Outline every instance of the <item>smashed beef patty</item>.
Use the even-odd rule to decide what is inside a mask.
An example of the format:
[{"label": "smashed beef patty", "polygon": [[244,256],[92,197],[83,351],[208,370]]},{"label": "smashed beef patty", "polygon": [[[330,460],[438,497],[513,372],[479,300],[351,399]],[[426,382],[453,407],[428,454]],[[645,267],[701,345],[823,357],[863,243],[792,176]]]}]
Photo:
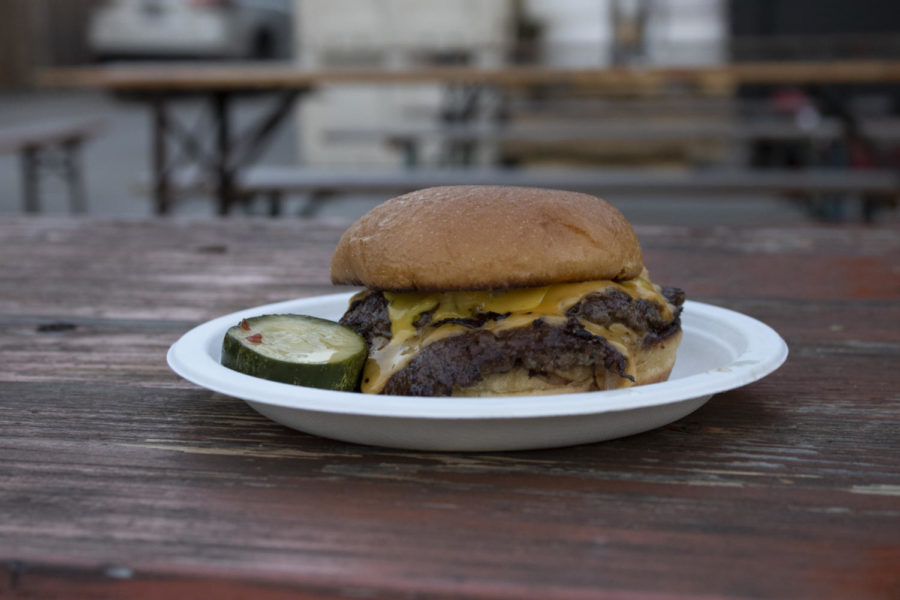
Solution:
[{"label": "smashed beef patty", "polygon": [[553,326],[538,318],[529,326],[495,332],[477,329],[435,341],[424,348],[403,368],[389,378],[382,392],[386,394],[420,396],[446,396],[452,394],[454,387],[466,388],[476,384],[489,375],[508,372],[516,368],[527,369],[531,375],[548,375],[569,370],[574,367],[587,366],[596,369],[600,365],[624,378],[633,379],[625,373],[627,362],[624,356],[602,337],[591,334],[576,319],[572,318],[563,325]]},{"label": "smashed beef patty", "polygon": [[670,321],[662,317],[662,307],[656,303],[646,299],[635,299],[620,290],[612,288],[603,291],[589,294],[566,312],[567,317],[575,317],[599,325],[608,327],[615,323],[620,323],[643,336],[643,347],[649,347],[677,332],[680,328],[680,316],[685,298],[683,290],[673,287],[664,287],[661,292],[668,302],[674,306],[673,317]]},{"label": "smashed beef patty", "polygon": [[[453,319],[448,321],[468,327],[469,331],[433,342],[424,348],[404,367],[390,377],[381,394],[432,396],[450,395],[455,387],[467,387],[477,384],[489,375],[508,372],[516,368],[524,368],[534,375],[547,375],[581,366],[596,368],[601,365],[610,372],[631,379],[625,372],[627,361],[607,340],[586,330],[579,320],[606,326],[620,322],[643,336],[644,345],[649,346],[676,333],[680,327],[680,311],[685,298],[682,289],[663,288],[662,294],[675,307],[674,318],[668,321],[662,318],[662,307],[646,299],[634,299],[620,290],[612,289],[589,294],[566,312],[567,320],[564,325],[551,325],[539,318],[529,326],[492,332],[479,328],[485,321],[504,317],[491,313],[470,319]],[[371,292],[354,301],[340,321],[363,336],[370,350],[379,347],[391,338],[391,328],[387,300],[382,292]],[[430,314],[426,313],[415,324],[420,327],[442,325],[430,322]]]}]

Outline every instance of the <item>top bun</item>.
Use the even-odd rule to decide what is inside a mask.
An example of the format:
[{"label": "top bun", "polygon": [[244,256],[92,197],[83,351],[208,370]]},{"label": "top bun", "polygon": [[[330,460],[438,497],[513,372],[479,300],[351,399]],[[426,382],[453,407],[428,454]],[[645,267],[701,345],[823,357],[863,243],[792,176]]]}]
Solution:
[{"label": "top bun", "polygon": [[372,289],[399,291],[439,291],[489,289],[534,286],[599,279],[621,280],[636,277],[643,269],[641,251],[636,234],[620,212],[606,201],[587,194],[546,189],[496,186],[452,186],[423,189],[388,200],[357,220],[342,236],[331,260],[331,277],[334,284],[362,285]]}]

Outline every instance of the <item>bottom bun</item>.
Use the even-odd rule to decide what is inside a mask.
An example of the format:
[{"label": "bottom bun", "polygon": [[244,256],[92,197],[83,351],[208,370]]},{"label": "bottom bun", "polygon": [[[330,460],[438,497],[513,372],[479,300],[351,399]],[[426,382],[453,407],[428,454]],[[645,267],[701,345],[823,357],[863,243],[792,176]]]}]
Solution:
[{"label": "bottom bun", "polygon": [[676,353],[684,333],[679,329],[676,333],[648,347],[644,348],[633,357],[634,368],[637,374],[635,385],[642,385],[666,381],[670,375],[676,359]]},{"label": "bottom bun", "polygon": [[[606,369],[601,369],[596,372],[588,367],[577,367],[563,373],[555,373],[551,375],[532,375],[525,369],[517,368],[507,372],[489,375],[473,386],[454,387],[452,396],[546,395],[610,390],[631,386],[631,382]],[[666,381],[670,375],[675,362],[676,352],[682,337],[681,330],[649,347],[643,348],[633,356],[630,371],[636,374],[634,385],[644,385]]]}]

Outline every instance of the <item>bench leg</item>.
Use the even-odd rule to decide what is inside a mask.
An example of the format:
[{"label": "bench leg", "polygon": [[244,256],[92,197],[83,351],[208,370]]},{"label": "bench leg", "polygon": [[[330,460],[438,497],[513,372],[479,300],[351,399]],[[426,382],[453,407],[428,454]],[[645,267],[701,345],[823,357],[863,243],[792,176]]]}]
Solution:
[{"label": "bench leg", "polygon": [[269,216],[274,217],[280,216],[282,213],[282,193],[278,191],[272,191],[267,194],[267,198],[269,203]]},{"label": "bench leg", "polygon": [[314,191],[309,194],[304,205],[299,212],[299,216],[305,218],[309,218],[313,217],[317,214],[319,209],[332,194],[330,191],[325,190],[323,191]]},{"label": "bench leg", "polygon": [[166,137],[168,130],[168,118],[164,98],[160,97],[154,97],[152,104],[153,112],[153,133],[153,183],[154,207],[156,215],[166,215],[171,207],[171,190],[169,182],[167,158],[167,142]]},{"label": "bench leg", "polygon": [[235,200],[234,177],[234,172],[230,163],[232,157],[230,117],[228,95],[220,92],[215,94],[212,99],[212,109],[216,124],[216,162],[215,166],[217,185],[217,198],[218,202],[217,211],[218,215],[223,216],[229,213]]},{"label": "bench leg", "polygon": [[39,154],[37,148],[25,148],[21,153],[22,182],[23,188],[22,192],[23,203],[22,208],[25,213],[40,213],[39,184]]},{"label": "bench leg", "polygon": [[420,161],[417,141],[410,139],[400,142],[400,145],[404,154],[404,163],[407,168],[414,168],[418,166]]},{"label": "bench leg", "polygon": [[68,188],[70,201],[70,209],[73,214],[84,214],[86,211],[86,202],[82,170],[80,151],[81,146],[79,141],[71,141],[63,145],[64,153],[63,164],[64,170],[64,174]]}]

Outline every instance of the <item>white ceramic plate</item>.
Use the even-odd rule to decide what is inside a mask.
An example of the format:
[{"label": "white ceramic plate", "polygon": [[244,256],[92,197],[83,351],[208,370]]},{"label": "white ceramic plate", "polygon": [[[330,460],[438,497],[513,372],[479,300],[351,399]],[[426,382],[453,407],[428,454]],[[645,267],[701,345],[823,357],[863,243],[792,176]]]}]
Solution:
[{"label": "white ceramic plate", "polygon": [[656,428],[686,416],[704,404],[713,394],[746,385],[771,373],[785,361],[788,351],[783,339],[768,326],[743,314],[706,304],[686,301],[682,318],[684,334],[671,377],[667,382],[611,391],[545,396],[524,396],[481,398],[380,396],[317,389],[274,382],[238,373],[220,365],[221,342],[227,329],[246,317],[275,313],[299,313],[336,320],[344,313],[351,294],[337,294],[258,306],[211,320],[187,332],[168,350],[168,365],[183,378],[213,391],[243,399],[258,412],[286,426],[317,435],[357,443],[408,449],[463,451],[515,450],[563,446],[608,440]]}]

